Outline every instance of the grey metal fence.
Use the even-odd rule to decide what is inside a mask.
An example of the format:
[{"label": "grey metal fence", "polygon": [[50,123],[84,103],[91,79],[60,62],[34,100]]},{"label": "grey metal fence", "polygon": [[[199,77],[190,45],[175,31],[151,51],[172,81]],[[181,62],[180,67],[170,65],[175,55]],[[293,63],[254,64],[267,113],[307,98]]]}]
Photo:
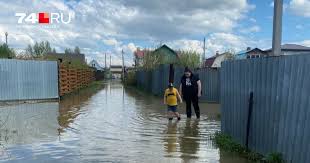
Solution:
[{"label": "grey metal fence", "polygon": [[284,158],[288,162],[310,162],[310,108],[310,75],[309,71],[310,59],[310,54],[308,55],[282,56],[282,57],[250,59],[234,61],[229,61],[222,64],[221,77],[221,106],[222,132],[231,135],[235,140],[244,145],[246,144],[248,108],[249,104],[248,100],[250,92],[253,92],[253,103],[252,114],[249,125],[249,135],[248,144],[250,149],[263,154],[274,152],[282,153]]},{"label": "grey metal fence", "polygon": [[220,94],[220,70],[216,69],[200,69],[195,72],[198,74],[200,79],[202,83],[202,100],[205,100],[209,102],[219,102]]},{"label": "grey metal fence", "polygon": [[43,99],[47,99],[58,98],[58,73],[57,62],[51,61],[38,61],[24,60],[4,59],[0,59],[0,101],[11,100],[22,100]]},{"label": "grey metal fence", "polygon": [[[156,69],[148,71],[141,70],[137,71],[136,78],[137,76],[137,86],[155,95],[162,95],[164,91],[167,87],[169,80],[169,65],[161,65]],[[220,93],[220,89],[219,70],[213,69],[201,69],[193,72],[196,74],[198,74],[201,79],[202,85],[202,91],[203,91],[201,99],[210,102],[219,102]],[[179,88],[180,83],[182,75],[183,75],[184,68],[180,67],[175,67],[174,72],[174,84],[176,88]]]}]

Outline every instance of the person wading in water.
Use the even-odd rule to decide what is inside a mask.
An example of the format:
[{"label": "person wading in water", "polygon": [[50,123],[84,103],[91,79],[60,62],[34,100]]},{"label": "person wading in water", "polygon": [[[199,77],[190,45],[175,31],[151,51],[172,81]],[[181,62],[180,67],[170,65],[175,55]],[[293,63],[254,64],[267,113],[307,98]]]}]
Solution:
[{"label": "person wading in water", "polygon": [[200,117],[200,111],[198,102],[199,97],[201,97],[201,82],[198,76],[194,75],[190,69],[186,67],[184,71],[184,74],[181,79],[180,90],[181,95],[186,102],[186,108],[187,118],[191,118],[192,112],[191,107],[192,102],[194,107],[194,108],[197,119],[201,118]]}]

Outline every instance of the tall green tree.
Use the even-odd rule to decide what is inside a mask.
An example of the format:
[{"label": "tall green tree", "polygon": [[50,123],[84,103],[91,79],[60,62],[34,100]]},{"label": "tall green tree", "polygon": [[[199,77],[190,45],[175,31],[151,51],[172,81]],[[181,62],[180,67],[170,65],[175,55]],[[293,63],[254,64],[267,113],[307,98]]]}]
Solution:
[{"label": "tall green tree", "polygon": [[15,58],[16,54],[14,50],[8,47],[8,45],[4,43],[5,44],[0,45],[0,58]]},{"label": "tall green tree", "polygon": [[196,68],[200,67],[200,54],[198,52],[189,50],[190,51],[186,51],[182,50],[178,52],[178,58],[179,56],[178,64],[181,66],[185,67]]},{"label": "tall green tree", "polygon": [[32,56],[33,57],[41,57],[47,54],[48,53],[52,52],[52,49],[49,42],[47,41],[43,41],[39,43],[38,42],[34,42],[36,43],[32,46],[30,45],[28,45],[26,49],[26,53]]},{"label": "tall green tree", "polygon": [[80,54],[80,49],[77,45],[74,50],[75,55],[76,54]]},{"label": "tall green tree", "polygon": [[71,48],[66,48],[64,52],[66,53],[64,54],[72,54],[73,52]]}]

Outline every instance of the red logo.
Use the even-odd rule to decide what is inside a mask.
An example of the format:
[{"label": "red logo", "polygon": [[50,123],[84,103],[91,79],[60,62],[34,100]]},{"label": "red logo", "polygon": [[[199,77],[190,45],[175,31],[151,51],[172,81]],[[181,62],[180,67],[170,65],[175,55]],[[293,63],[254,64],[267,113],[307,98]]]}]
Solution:
[{"label": "red logo", "polygon": [[42,24],[42,23],[45,24],[49,24],[49,13],[38,13],[39,17],[38,15],[39,19],[39,23]]}]

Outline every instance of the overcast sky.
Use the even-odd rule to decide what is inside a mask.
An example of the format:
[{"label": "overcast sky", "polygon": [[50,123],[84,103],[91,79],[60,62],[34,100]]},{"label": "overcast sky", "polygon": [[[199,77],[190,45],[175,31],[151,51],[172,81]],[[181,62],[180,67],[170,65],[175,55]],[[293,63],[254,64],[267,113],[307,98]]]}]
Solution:
[{"label": "overcast sky", "polygon": [[[9,43],[10,47],[20,50],[25,49],[28,44],[33,44],[37,41],[49,41],[58,52],[62,52],[66,48],[79,46],[82,52],[86,54],[87,60],[95,59],[104,66],[104,54],[112,55],[112,60],[113,64],[120,64],[121,54],[121,49],[124,49],[125,53],[126,65],[132,64],[133,52],[137,47],[144,48],[153,48],[157,46],[162,42],[175,49],[183,49],[194,50],[199,52],[203,52],[202,45],[203,37],[206,37],[207,56],[212,56],[217,51],[223,52],[227,50],[232,50],[237,52],[248,47],[258,47],[263,49],[271,47],[273,5],[272,0],[166,0],[86,0],[79,1],[49,0],[16,0],[12,1],[0,0],[0,43],[5,41],[4,33],[9,32]],[[283,39],[283,43],[297,43],[310,46],[310,0],[284,0]],[[73,15],[72,21],[68,24],[44,25],[26,23],[22,24],[17,24],[18,18],[14,14],[18,12],[29,13],[47,12],[50,13],[54,12],[61,13],[65,13],[65,20],[69,14]]]}]

